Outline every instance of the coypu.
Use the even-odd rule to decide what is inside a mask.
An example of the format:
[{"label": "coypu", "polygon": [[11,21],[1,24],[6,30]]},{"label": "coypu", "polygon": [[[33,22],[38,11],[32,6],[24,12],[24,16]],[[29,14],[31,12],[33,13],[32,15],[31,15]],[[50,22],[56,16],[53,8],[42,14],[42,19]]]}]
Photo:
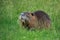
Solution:
[{"label": "coypu", "polygon": [[30,29],[37,28],[35,29],[45,28],[49,28],[50,26],[51,21],[48,15],[49,14],[47,14],[43,11],[36,11],[32,13],[30,12],[25,12],[21,13],[20,18],[20,22],[21,20],[22,26],[24,26],[26,28]]}]

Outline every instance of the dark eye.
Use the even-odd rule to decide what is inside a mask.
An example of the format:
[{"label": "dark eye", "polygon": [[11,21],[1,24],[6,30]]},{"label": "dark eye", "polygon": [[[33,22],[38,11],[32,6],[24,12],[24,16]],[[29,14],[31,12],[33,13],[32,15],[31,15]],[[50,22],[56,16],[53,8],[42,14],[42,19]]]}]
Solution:
[{"label": "dark eye", "polygon": [[31,13],[32,16],[35,16],[33,15],[35,14]]}]

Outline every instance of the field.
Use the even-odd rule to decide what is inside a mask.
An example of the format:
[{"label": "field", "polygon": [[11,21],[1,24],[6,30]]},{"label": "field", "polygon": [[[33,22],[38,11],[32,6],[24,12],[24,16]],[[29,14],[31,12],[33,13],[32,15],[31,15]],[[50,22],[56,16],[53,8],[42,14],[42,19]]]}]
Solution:
[{"label": "field", "polygon": [[[0,40],[60,40],[60,0],[0,0]],[[19,26],[18,18],[21,12],[28,11],[33,12],[37,10],[43,10],[44,11],[50,16],[51,20],[51,29],[44,30],[46,29],[32,31],[28,30],[22,28],[22,26]]]}]

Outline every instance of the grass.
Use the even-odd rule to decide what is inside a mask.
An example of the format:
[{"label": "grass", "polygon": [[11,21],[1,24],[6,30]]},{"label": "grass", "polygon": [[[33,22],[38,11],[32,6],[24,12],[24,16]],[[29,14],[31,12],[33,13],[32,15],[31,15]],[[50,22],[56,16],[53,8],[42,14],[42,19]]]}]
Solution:
[{"label": "grass", "polygon": [[[0,0],[0,40],[60,40],[60,0]],[[50,16],[52,24],[51,27],[53,29],[49,30],[51,29],[45,30],[46,29],[32,31],[27,31],[29,30],[24,29],[20,26],[19,25],[17,21],[19,16],[21,12],[26,11],[28,11],[33,12],[37,10],[43,10],[44,11]]]}]

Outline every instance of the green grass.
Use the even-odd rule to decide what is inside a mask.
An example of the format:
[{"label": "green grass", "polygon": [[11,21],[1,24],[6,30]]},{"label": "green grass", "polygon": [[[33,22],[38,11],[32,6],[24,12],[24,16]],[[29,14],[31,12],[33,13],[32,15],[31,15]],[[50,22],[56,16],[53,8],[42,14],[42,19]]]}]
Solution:
[{"label": "green grass", "polygon": [[[60,0],[0,0],[0,40],[60,40]],[[17,21],[19,16],[21,12],[28,11],[33,12],[37,10],[43,10],[44,11],[50,16],[52,24],[51,22],[52,25],[51,26],[52,29],[46,29],[48,30],[43,29],[41,30],[29,31],[25,29],[24,29],[20,26],[19,25]]]}]

